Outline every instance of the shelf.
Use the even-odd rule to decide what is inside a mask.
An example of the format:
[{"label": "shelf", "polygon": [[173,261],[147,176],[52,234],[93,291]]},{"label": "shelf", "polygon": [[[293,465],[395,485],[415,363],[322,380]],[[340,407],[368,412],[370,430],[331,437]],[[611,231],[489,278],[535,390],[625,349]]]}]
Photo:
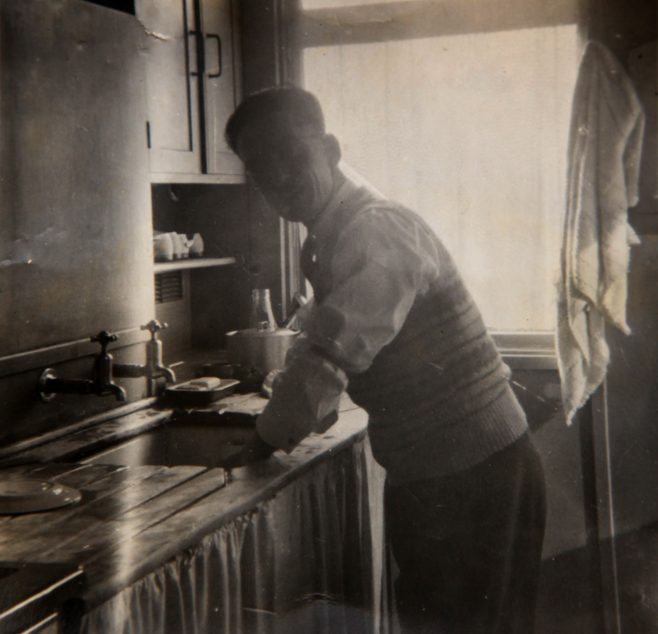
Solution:
[{"label": "shelf", "polygon": [[188,174],[166,173],[150,173],[150,182],[153,184],[204,184],[227,185],[240,185],[246,182],[244,174]]},{"label": "shelf", "polygon": [[185,259],[169,262],[156,262],[154,265],[154,272],[155,274],[179,270],[224,266],[234,264],[236,260],[232,257],[223,257],[221,258],[193,258]]}]

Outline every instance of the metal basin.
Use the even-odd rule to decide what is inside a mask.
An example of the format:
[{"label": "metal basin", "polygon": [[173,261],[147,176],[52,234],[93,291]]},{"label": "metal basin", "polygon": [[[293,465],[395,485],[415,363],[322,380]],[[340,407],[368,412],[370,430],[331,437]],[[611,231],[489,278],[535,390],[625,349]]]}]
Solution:
[{"label": "metal basin", "polygon": [[102,449],[81,461],[88,464],[106,464],[132,466],[147,465],[162,465],[166,466],[187,465],[195,465],[218,468],[227,457],[238,450],[253,435],[253,425],[219,425],[215,423],[180,421],[171,420],[158,427],[116,444]]}]

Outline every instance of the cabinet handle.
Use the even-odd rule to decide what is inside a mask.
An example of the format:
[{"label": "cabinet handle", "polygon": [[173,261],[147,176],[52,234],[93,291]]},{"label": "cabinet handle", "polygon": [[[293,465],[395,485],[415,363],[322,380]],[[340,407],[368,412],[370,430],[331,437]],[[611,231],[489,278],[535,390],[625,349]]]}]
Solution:
[{"label": "cabinet handle", "polygon": [[[200,62],[198,41],[199,32],[195,30],[189,30],[188,33],[188,37],[195,37],[195,45],[196,55],[190,55],[188,59],[196,59],[198,67]],[[190,76],[196,77],[199,76],[200,72],[190,70],[189,72]]]},{"label": "cabinet handle", "polygon": [[223,71],[222,54],[222,44],[220,36],[217,34],[209,33],[205,35],[207,39],[215,40],[217,43],[217,70],[213,73],[208,73],[208,78],[217,78],[221,76]]}]

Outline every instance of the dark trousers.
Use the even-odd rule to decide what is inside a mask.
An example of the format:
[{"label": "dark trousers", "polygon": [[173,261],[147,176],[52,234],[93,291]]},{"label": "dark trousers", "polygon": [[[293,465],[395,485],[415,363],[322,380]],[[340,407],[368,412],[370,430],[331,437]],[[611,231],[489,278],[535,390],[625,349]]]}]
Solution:
[{"label": "dark trousers", "polygon": [[399,572],[395,585],[396,606],[403,631],[408,634],[532,634],[545,519],[545,483],[540,459],[529,438],[525,436],[512,445],[472,468],[453,475],[396,486],[387,483],[385,492],[386,528],[389,541]]}]

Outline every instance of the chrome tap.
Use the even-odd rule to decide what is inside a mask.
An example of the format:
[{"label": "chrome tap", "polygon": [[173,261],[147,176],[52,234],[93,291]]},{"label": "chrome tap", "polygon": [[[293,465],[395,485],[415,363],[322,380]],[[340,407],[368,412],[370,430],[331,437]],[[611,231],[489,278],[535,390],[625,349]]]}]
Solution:
[{"label": "chrome tap", "polygon": [[126,393],[123,388],[114,383],[113,376],[113,356],[107,352],[107,345],[118,340],[118,336],[102,330],[92,341],[100,343],[101,347],[101,352],[96,358],[95,368],[96,390],[97,395],[102,396],[112,394],[119,401],[126,401]]},{"label": "chrome tap", "polygon": [[148,395],[153,396],[155,392],[155,380],[160,377],[164,378],[166,382],[175,383],[176,379],[174,371],[170,368],[164,365],[162,353],[163,349],[162,341],[158,339],[158,332],[168,327],[166,322],[161,323],[156,320],[152,320],[140,328],[143,330],[148,330],[151,334],[151,339],[147,342],[146,359],[146,365],[132,364],[114,364],[115,377],[146,377],[148,380]]},{"label": "chrome tap", "polygon": [[51,368],[45,369],[39,377],[38,387],[41,398],[45,401],[50,401],[58,394],[66,393],[71,394],[94,394],[98,396],[112,395],[119,401],[126,401],[126,390],[113,382],[113,356],[107,352],[107,346],[118,339],[117,335],[102,330],[96,337],[92,337],[90,341],[100,343],[101,351],[94,361],[94,379],[66,379],[58,378],[55,371]]},{"label": "chrome tap", "polygon": [[147,345],[147,365],[152,369],[152,377],[163,376],[167,382],[175,383],[176,379],[174,371],[170,368],[164,365],[162,353],[163,351],[163,344],[157,337],[159,331],[167,328],[168,324],[165,322],[161,323],[156,320],[152,320],[141,328],[147,330],[151,333],[151,338]]}]

